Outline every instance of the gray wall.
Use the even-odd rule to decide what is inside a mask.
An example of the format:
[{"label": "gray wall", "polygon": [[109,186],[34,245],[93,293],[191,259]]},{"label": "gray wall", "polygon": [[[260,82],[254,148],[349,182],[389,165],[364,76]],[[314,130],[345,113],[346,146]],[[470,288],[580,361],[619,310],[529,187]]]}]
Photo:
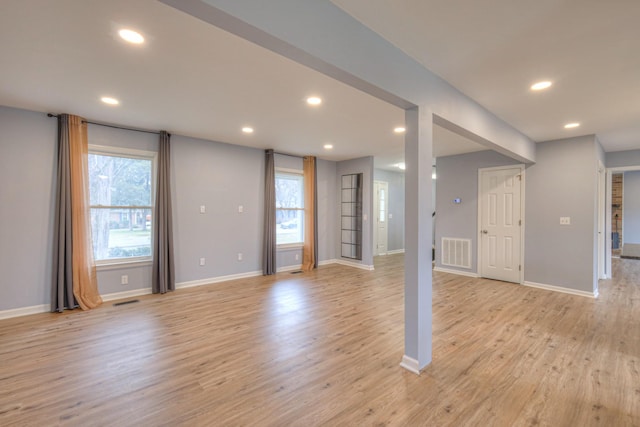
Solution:
[{"label": "gray wall", "polygon": [[624,172],[623,191],[623,219],[624,223],[623,230],[623,242],[640,244],[640,171]]},{"label": "gray wall", "polygon": [[[261,271],[264,162],[264,154],[262,150],[173,135],[171,152],[175,250],[177,282],[202,281],[228,275]],[[0,250],[0,311],[49,304],[50,297],[53,215],[57,155],[56,144],[57,122],[44,114],[0,106]],[[336,185],[337,167],[335,162],[318,160],[318,197],[319,261],[335,260],[338,231]],[[151,269],[149,264],[126,267],[121,265],[98,268],[98,283],[100,294],[109,294],[151,287]],[[157,152],[157,135],[89,125],[89,144],[126,147]],[[129,285],[120,285],[120,276],[129,275]],[[206,214],[200,214],[200,205],[206,205]],[[205,266],[199,266],[200,257],[206,258]],[[243,261],[237,261],[238,252],[243,253]],[[243,205],[243,213],[238,212],[238,205]]]},{"label": "gray wall", "polygon": [[57,160],[56,140],[57,124],[55,119],[47,118],[45,114],[0,107],[0,310],[44,304],[48,304],[50,300],[53,216],[55,179]]},{"label": "gray wall", "polygon": [[393,217],[388,220],[388,236],[387,249],[390,251],[404,250],[404,233],[405,199],[404,176],[404,172],[397,172],[379,169],[374,169],[374,180],[379,181],[383,181],[388,183],[388,213]]},{"label": "gray wall", "polygon": [[[478,152],[437,158],[436,201],[435,231],[436,253],[436,266],[442,267],[441,261],[440,242],[443,237],[471,239],[472,243],[472,264],[471,271],[477,272],[477,238],[478,234],[477,225],[478,203],[478,169],[489,167],[519,164],[517,161],[493,151],[489,150]],[[465,271],[471,270],[446,266],[447,269]],[[452,203],[455,198],[461,198],[461,204]]]},{"label": "gray wall", "polygon": [[[528,166],[525,173],[525,256],[524,273],[525,281],[592,292],[597,285],[597,159],[604,159],[604,155],[594,135],[563,140],[545,142],[537,144],[536,164]],[[437,158],[436,243],[440,242],[442,237],[472,238],[472,271],[477,273],[477,212],[478,168],[517,164],[514,160],[491,151]],[[571,217],[571,226],[560,226],[559,219],[562,215]],[[436,249],[436,265],[441,266],[440,254]],[[452,204],[454,198],[462,198],[462,204]]]},{"label": "gray wall", "polygon": [[[261,270],[264,166],[264,151],[255,149],[178,136],[172,136],[172,172],[174,219],[174,235],[176,262],[176,281],[181,282],[198,280]],[[200,214],[200,205],[206,205],[206,214]],[[199,266],[200,257],[206,258],[205,266]],[[238,253],[243,253],[243,261],[237,261]],[[243,213],[238,212],[239,205],[243,205]]]},{"label": "gray wall", "polygon": [[629,151],[610,152],[606,154],[606,164],[606,168],[621,167],[640,166],[640,150],[627,150]]},{"label": "gray wall", "polygon": [[[526,169],[525,234],[525,281],[569,288],[582,291],[591,292],[597,287],[596,263],[595,251],[597,247],[596,233],[597,197],[597,164],[598,154],[597,143],[592,135],[569,139],[545,142],[537,144],[537,163]],[[559,217],[571,217],[571,226],[559,225]]]},{"label": "gray wall", "polygon": [[[372,205],[373,175],[374,170],[373,163],[373,157],[369,156],[356,159],[338,162],[336,168],[336,181],[335,185],[336,193],[335,199],[338,207],[340,202],[340,194],[341,176],[347,174],[363,173],[363,218],[366,214],[367,219],[362,221],[363,233],[362,240],[362,261],[346,258],[341,258],[340,235],[340,230],[336,226],[336,258],[368,266],[373,266],[372,236],[373,228],[371,219],[373,206]],[[340,223],[340,210],[336,208],[336,216],[335,214],[336,225]]]},{"label": "gray wall", "polygon": [[317,214],[318,218],[318,258],[320,262],[325,261],[333,260],[337,258],[336,248],[339,243],[339,230],[336,212],[339,212],[338,207],[336,194],[337,188],[337,164],[336,162],[317,159],[316,163],[317,173],[317,206],[318,210]]}]

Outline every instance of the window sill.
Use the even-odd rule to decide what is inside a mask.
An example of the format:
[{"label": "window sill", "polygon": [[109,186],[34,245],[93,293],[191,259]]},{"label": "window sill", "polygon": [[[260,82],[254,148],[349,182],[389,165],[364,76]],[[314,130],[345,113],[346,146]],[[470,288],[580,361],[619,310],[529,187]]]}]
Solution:
[{"label": "window sill", "polygon": [[288,251],[299,250],[303,248],[304,247],[304,243],[292,243],[290,244],[285,244],[277,245],[276,249],[278,250],[276,251]]},{"label": "window sill", "polygon": [[116,270],[126,268],[133,268],[151,266],[153,261],[150,259],[142,259],[144,260],[137,259],[139,260],[124,261],[120,260],[112,261],[105,261],[96,264],[96,270],[101,271]]}]

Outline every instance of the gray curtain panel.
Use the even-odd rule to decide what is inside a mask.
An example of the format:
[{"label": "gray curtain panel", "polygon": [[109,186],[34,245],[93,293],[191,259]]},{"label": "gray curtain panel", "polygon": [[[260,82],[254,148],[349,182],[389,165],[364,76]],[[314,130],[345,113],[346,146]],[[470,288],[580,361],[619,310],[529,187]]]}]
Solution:
[{"label": "gray curtain panel", "polygon": [[173,245],[172,220],[170,178],[170,135],[165,131],[161,131],[159,137],[158,167],[155,206],[155,216],[153,242],[154,242],[153,258],[152,293],[164,293],[175,290],[175,277]]},{"label": "gray curtain panel", "polygon": [[264,225],[263,248],[263,275],[272,275],[276,273],[276,240],[275,195],[275,170],[274,151],[270,149],[265,151],[265,171],[264,204]]},{"label": "gray curtain panel", "polygon": [[52,278],[51,312],[61,312],[66,309],[72,309],[78,307],[73,293],[72,272],[72,253],[71,202],[70,153],[69,130],[69,114],[59,114],[58,119],[58,158],[57,173],[56,206],[54,224],[54,237]]}]

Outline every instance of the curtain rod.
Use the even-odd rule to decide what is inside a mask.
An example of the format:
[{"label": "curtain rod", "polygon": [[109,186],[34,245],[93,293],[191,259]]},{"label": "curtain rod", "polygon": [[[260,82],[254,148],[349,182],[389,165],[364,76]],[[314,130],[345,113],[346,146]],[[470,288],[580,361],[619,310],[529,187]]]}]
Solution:
[{"label": "curtain rod", "polygon": [[[97,122],[87,120],[83,120],[83,123],[96,125],[106,127],[131,131],[154,134],[158,135],[161,133],[157,131],[152,131],[143,129],[128,127],[113,125]],[[47,117],[57,117],[59,116],[51,113],[47,113]],[[167,134],[170,136],[172,134]]]},{"label": "curtain rod", "polygon": [[278,152],[274,150],[274,154],[282,155],[286,156],[300,158],[302,159],[307,156],[301,156],[287,153],[279,152]]}]

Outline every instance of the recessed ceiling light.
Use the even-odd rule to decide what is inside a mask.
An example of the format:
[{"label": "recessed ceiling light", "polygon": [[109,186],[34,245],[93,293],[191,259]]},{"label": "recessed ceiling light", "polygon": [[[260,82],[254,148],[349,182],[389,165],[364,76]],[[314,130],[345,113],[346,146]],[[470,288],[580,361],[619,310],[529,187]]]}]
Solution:
[{"label": "recessed ceiling light", "polygon": [[537,91],[542,90],[549,88],[552,84],[552,82],[550,81],[541,81],[536,83],[531,86],[531,90]]},{"label": "recessed ceiling light", "polygon": [[313,97],[308,97],[306,101],[309,105],[319,105],[322,103],[322,99],[318,97],[312,96]]},{"label": "recessed ceiling light", "polygon": [[396,163],[396,167],[397,167],[402,170],[405,170],[406,168],[406,166],[404,162],[402,162],[397,164]]},{"label": "recessed ceiling light", "polygon": [[119,103],[120,102],[116,99],[111,97],[102,97],[101,100],[104,103],[110,105],[118,105]]},{"label": "recessed ceiling light", "polygon": [[565,125],[564,126],[565,129],[569,129],[576,128],[580,126],[580,123],[574,122],[573,123],[569,123]]},{"label": "recessed ceiling light", "polygon": [[144,42],[144,37],[139,33],[135,31],[128,29],[121,29],[118,33],[121,38],[126,41],[133,44],[140,44]]},{"label": "recessed ceiling light", "polygon": [[242,132],[249,134],[253,133],[254,131],[255,130],[251,127],[250,127],[247,126],[242,128]]},{"label": "recessed ceiling light", "polygon": [[323,147],[324,149],[329,150],[333,149],[333,145],[331,144],[325,144]]},{"label": "recessed ceiling light", "polygon": [[397,133],[404,133],[406,131],[405,127],[400,127],[402,126],[394,128],[394,132]]}]

